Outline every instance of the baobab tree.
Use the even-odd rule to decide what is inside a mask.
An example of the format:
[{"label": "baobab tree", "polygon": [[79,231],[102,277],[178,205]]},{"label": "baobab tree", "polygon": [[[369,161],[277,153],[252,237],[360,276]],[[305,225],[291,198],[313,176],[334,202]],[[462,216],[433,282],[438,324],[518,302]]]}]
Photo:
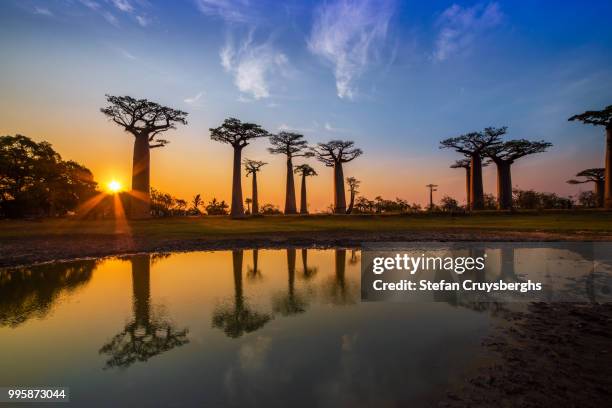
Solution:
[{"label": "baobab tree", "polygon": [[445,139],[440,142],[440,148],[451,148],[460,153],[464,154],[470,158],[470,190],[469,199],[470,205],[469,209],[474,210],[484,209],[484,192],[482,178],[482,154],[485,148],[501,143],[500,137],[505,133],[506,128],[498,128],[500,129],[488,128],[493,131],[484,133],[478,132],[472,132],[452,138]]},{"label": "baobab tree", "polygon": [[297,214],[296,203],[296,198],[293,171],[294,171],[292,161],[293,157],[311,157],[315,154],[308,150],[307,142],[303,138],[303,134],[282,131],[277,134],[270,136],[270,141],[273,146],[267,149],[271,154],[284,154],[286,157],[286,193],[284,214]]},{"label": "baobab tree", "polygon": [[346,202],[344,185],[343,164],[352,161],[364,152],[358,148],[354,148],[354,141],[333,140],[327,143],[319,143],[312,150],[318,160],[328,167],[334,167],[334,206],[333,211],[337,214],[346,214]]},{"label": "baobab tree", "polygon": [[355,199],[356,194],[360,192],[357,189],[359,186],[361,182],[354,177],[348,177],[347,176],[346,181],[348,183],[350,196],[350,202],[348,208],[346,212],[347,214],[351,214],[354,205]]},{"label": "baobab tree", "polygon": [[602,208],[604,204],[605,168],[592,168],[590,169],[586,169],[576,174],[576,177],[581,177],[584,179],[580,180],[572,179],[567,181],[567,183],[572,184],[580,184],[592,182],[595,184],[595,194],[597,198],[597,206]]},{"label": "baobab tree", "polygon": [[612,209],[612,105],[610,105],[600,111],[587,111],[581,114],[575,115],[569,118],[568,121],[573,121],[577,120],[587,124],[598,126],[604,126],[606,131],[605,160],[604,183],[604,207],[608,209]]},{"label": "baobab tree", "polygon": [[[470,190],[471,168],[471,159],[469,157],[459,160],[455,161],[449,168],[461,168],[465,169],[466,177],[466,208],[468,209],[471,207],[470,202],[471,204],[470,197]],[[487,161],[482,162],[482,167],[486,167],[491,162]]]},{"label": "baobab tree", "polygon": [[301,175],[301,187],[300,210],[300,214],[308,214],[307,194],[306,183],[306,177],[313,176],[317,176],[316,172],[310,165],[306,164],[302,164],[295,167],[294,172]]},{"label": "baobab tree", "polygon": [[242,149],[248,145],[252,139],[264,137],[268,137],[270,134],[259,125],[251,123],[242,122],[238,119],[234,118],[227,118],[221,126],[210,129],[210,136],[212,140],[232,145],[234,151],[233,164],[232,193],[232,197],[230,215],[233,217],[244,217],[244,211],[241,180],[241,159]]},{"label": "baobab tree", "polygon": [[152,102],[145,99],[138,99],[128,96],[119,96],[105,95],[110,105],[100,109],[102,113],[125,130],[134,136],[133,162],[132,173],[132,195],[130,207],[130,217],[135,218],[147,218],[151,216],[150,211],[150,149],[162,147],[169,143],[168,140],[157,138],[160,134],[171,129],[176,129],[176,124],[186,125],[187,113]]},{"label": "baobab tree", "polygon": [[245,159],[244,164],[247,178],[252,173],[252,195],[251,199],[252,205],[252,209],[251,214],[255,215],[259,213],[258,198],[257,178],[257,174],[263,166],[267,164],[266,162],[247,159]]},{"label": "baobab tree", "polygon": [[[498,209],[508,210],[512,208],[512,192],[511,169],[512,164],[520,158],[529,155],[545,152],[552,144],[543,140],[537,141],[531,141],[524,139],[512,140],[490,146],[484,150],[485,154],[496,164],[497,170]],[[498,134],[499,129],[487,128],[484,133],[491,132]]]}]

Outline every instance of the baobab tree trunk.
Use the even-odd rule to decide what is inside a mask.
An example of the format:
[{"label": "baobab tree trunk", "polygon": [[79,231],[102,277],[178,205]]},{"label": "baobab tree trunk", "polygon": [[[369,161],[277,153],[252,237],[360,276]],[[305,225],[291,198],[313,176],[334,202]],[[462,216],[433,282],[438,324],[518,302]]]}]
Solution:
[{"label": "baobab tree trunk", "polygon": [[470,163],[471,172],[470,183],[471,181],[470,190],[470,202],[472,210],[479,210],[484,209],[484,197],[482,177],[482,163],[480,153],[471,155],[471,165]]},{"label": "baobab tree trunk", "polygon": [[148,135],[136,135],[134,142],[132,178],[132,192],[130,202],[130,217],[136,219],[148,218],[151,216],[150,209],[150,151]]},{"label": "baobab tree trunk", "polygon": [[497,168],[497,178],[498,200],[498,209],[504,210],[508,210],[512,208],[512,192],[511,171],[511,167],[510,163],[504,162],[496,162]]},{"label": "baobab tree trunk", "polygon": [[334,212],[337,214],[346,214],[346,201],[344,187],[344,179],[343,172],[342,163],[338,162],[334,164]]},{"label": "baobab tree trunk", "polygon": [[351,213],[353,209],[354,204],[355,192],[353,191],[351,191],[350,196],[350,201],[349,206],[346,212],[347,214],[351,214]]},{"label": "baobab tree trunk", "polygon": [[471,171],[471,166],[465,168],[466,172],[466,208],[469,210],[471,207],[470,189]]},{"label": "baobab tree trunk", "polygon": [[604,205],[604,198],[605,180],[595,181],[595,193],[597,200],[597,207],[601,209]]},{"label": "baobab tree trunk", "polygon": [[300,210],[300,214],[308,214],[307,204],[306,187],[306,178],[305,174],[302,175],[301,186],[301,195]]},{"label": "baobab tree trunk", "polygon": [[293,171],[292,158],[289,156],[287,159],[286,168],[287,166],[286,187],[286,196],[285,207],[284,214],[296,214],[296,200],[294,180]]},{"label": "baobab tree trunk", "polygon": [[244,217],[244,212],[242,191],[241,180],[241,147],[234,147],[233,169],[232,192],[231,212],[230,213],[232,217]]},{"label": "baobab tree trunk", "polygon": [[604,207],[607,209],[612,209],[612,127],[606,127],[606,151],[604,179],[605,186],[604,191]]},{"label": "baobab tree trunk", "polygon": [[256,171],[252,173],[252,210],[251,214],[255,215],[259,213],[258,199],[257,178],[257,173]]}]

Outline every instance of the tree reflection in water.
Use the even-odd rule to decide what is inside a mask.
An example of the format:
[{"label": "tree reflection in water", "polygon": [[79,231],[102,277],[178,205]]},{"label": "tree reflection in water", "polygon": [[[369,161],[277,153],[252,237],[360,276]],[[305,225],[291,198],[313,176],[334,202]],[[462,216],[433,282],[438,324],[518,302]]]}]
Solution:
[{"label": "tree reflection in water", "polygon": [[276,313],[280,313],[281,315],[286,316],[302,313],[306,311],[307,303],[303,297],[296,293],[294,285],[295,281],[296,261],[296,249],[287,249],[288,279],[288,291],[286,295],[277,296],[273,301],[273,309]]},{"label": "tree reflection in water", "polygon": [[255,280],[259,280],[263,279],[263,274],[262,276],[261,270],[258,269],[258,249],[253,249],[253,268],[249,267],[247,270],[247,275],[248,279],[253,281]]},{"label": "tree reflection in water", "polygon": [[305,280],[308,280],[314,277],[318,271],[318,268],[314,267],[309,267],[308,264],[308,250],[304,248],[301,251],[302,262],[303,268],[302,275]]},{"label": "tree reflection in water", "polygon": [[0,270],[0,326],[17,327],[32,318],[43,318],[48,314],[62,293],[69,293],[83,286],[90,280],[98,262],[97,260],[83,260],[67,263],[53,263],[31,267],[26,267]]},{"label": "tree reflection in water", "polygon": [[346,305],[355,304],[357,301],[357,291],[355,286],[349,280],[348,282],[345,275],[346,269],[346,249],[335,249],[335,274],[333,278],[325,283],[323,294],[331,304],[342,305]]},{"label": "tree reflection in water", "polygon": [[271,320],[271,315],[251,310],[244,297],[243,293],[242,278],[243,250],[233,250],[232,255],[235,293],[233,305],[229,305],[225,304],[217,307],[213,313],[212,322],[212,326],[223,330],[229,338],[238,338],[244,334],[258,330]]},{"label": "tree reflection in water", "polygon": [[106,362],[105,368],[112,368],[116,367],[125,368],[138,361],[143,362],[164,352],[183,345],[189,342],[187,337],[188,329],[177,330],[170,321],[166,319],[158,313],[153,313],[151,309],[150,294],[150,277],[151,255],[145,254],[131,257],[133,293],[133,320],[128,323],[121,332],[116,335],[107,343],[100,348],[99,353],[111,356]]}]

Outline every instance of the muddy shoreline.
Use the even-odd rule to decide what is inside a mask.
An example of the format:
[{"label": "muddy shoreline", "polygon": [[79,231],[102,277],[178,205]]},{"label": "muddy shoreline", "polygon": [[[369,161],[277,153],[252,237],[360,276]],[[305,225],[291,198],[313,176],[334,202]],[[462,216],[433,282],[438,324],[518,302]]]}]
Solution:
[{"label": "muddy shoreline", "polygon": [[294,232],[258,233],[237,236],[233,235],[215,236],[209,235],[196,239],[174,239],[170,237],[148,237],[117,234],[71,234],[0,240],[0,267],[17,266],[54,261],[59,261],[147,252],[179,252],[203,250],[210,250],[284,248],[290,247],[307,248],[351,247],[358,248],[365,242],[488,241],[591,241],[612,240],[612,236],[607,234],[575,233],[521,232],[497,231],[451,230],[421,231],[388,232],[340,231],[328,232]]}]

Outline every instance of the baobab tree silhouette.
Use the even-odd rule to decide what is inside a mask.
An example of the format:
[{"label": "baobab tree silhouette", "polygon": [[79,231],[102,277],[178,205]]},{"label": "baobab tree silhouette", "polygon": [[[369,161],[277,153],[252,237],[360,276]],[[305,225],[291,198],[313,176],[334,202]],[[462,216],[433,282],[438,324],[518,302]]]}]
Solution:
[{"label": "baobab tree silhouette", "polygon": [[[512,192],[511,169],[512,164],[518,159],[528,155],[545,152],[553,144],[542,140],[538,141],[531,141],[524,139],[518,139],[492,145],[484,149],[485,154],[496,164],[497,172],[498,209],[508,210],[512,208]],[[506,133],[507,127],[498,129],[494,128],[486,128],[483,133],[489,134],[494,137],[500,136]]]},{"label": "baobab tree silhouette", "polygon": [[363,154],[362,150],[358,148],[354,148],[354,141],[333,140],[327,143],[319,143],[312,150],[318,160],[328,167],[334,167],[334,214],[346,214],[346,200],[344,186],[343,164],[351,161]]},{"label": "baobab tree silhouette", "polygon": [[301,174],[301,186],[300,209],[300,214],[308,214],[307,192],[306,185],[306,177],[313,176],[317,176],[316,172],[310,165],[306,164],[302,164],[295,167],[294,173]]},{"label": "baobab tree silhouette", "polygon": [[434,184],[429,184],[425,186],[429,189],[429,209],[432,210],[433,210],[434,206],[433,201],[433,192],[438,190],[435,188],[439,186]]},{"label": "baobab tree silhouette", "polygon": [[580,184],[593,182],[595,185],[595,194],[597,198],[597,207],[603,207],[604,203],[604,194],[605,172],[605,168],[592,168],[590,169],[586,169],[578,173],[577,173],[575,177],[581,177],[585,179],[581,180],[572,179],[567,181],[567,183],[572,184]]},{"label": "baobab tree silhouette", "polygon": [[130,217],[135,218],[147,218],[151,216],[150,209],[150,149],[164,146],[169,143],[166,139],[158,139],[159,134],[171,129],[175,129],[177,124],[187,125],[187,113],[179,110],[173,109],[145,99],[138,99],[128,96],[119,96],[105,95],[110,105],[100,109],[102,113],[108,116],[110,120],[123,127],[125,131],[131,133],[134,137],[133,163],[132,170],[132,197],[130,205]]},{"label": "baobab tree silhouette", "polygon": [[[471,159],[468,157],[460,160],[455,161],[449,168],[461,168],[465,169],[466,177],[466,208],[468,209],[471,207],[470,194],[471,165]],[[482,167],[485,167],[489,165],[489,161],[482,161]]]},{"label": "baobab tree silhouette", "polygon": [[286,157],[286,193],[284,214],[297,214],[295,187],[294,183],[292,157],[311,157],[315,154],[308,150],[307,141],[303,139],[303,134],[282,131],[277,134],[270,136],[270,141],[273,146],[267,149],[272,154],[284,154]]},{"label": "baobab tree silhouette", "polygon": [[307,304],[306,300],[295,291],[296,254],[296,249],[290,248],[287,251],[288,286],[288,290],[286,295],[277,296],[273,301],[273,308],[276,313],[280,313],[281,315],[286,316],[302,313],[306,311]]},{"label": "baobab tree silhouette", "polygon": [[440,148],[451,148],[458,152],[470,157],[470,197],[469,201],[471,210],[477,210],[484,209],[484,194],[482,178],[482,155],[485,148],[501,143],[500,138],[501,134],[497,135],[493,133],[470,132],[459,136],[446,139],[440,142]]},{"label": "baobab tree silhouette", "polygon": [[210,129],[210,137],[212,140],[232,145],[234,152],[233,163],[232,196],[230,215],[233,217],[244,217],[244,211],[241,180],[241,157],[242,149],[248,145],[252,139],[270,136],[268,132],[256,124],[243,122],[235,118],[227,118],[220,127]]},{"label": "baobab tree silhouette", "polygon": [[354,177],[347,177],[346,180],[349,186],[350,200],[348,208],[346,212],[347,214],[351,214],[354,204],[356,194],[360,192],[357,189],[359,186],[361,182]]},{"label": "baobab tree silhouette", "polygon": [[573,121],[577,120],[587,124],[598,126],[604,126],[606,131],[605,158],[604,185],[604,207],[608,209],[612,209],[612,105],[610,105],[600,111],[587,111],[581,114],[575,115],[569,118],[568,121]]},{"label": "baobab tree silhouette", "polygon": [[257,174],[263,166],[267,164],[266,162],[247,159],[245,159],[244,164],[247,178],[252,173],[252,195],[251,199],[252,203],[252,209],[251,214],[255,215],[259,213],[257,179]]}]

